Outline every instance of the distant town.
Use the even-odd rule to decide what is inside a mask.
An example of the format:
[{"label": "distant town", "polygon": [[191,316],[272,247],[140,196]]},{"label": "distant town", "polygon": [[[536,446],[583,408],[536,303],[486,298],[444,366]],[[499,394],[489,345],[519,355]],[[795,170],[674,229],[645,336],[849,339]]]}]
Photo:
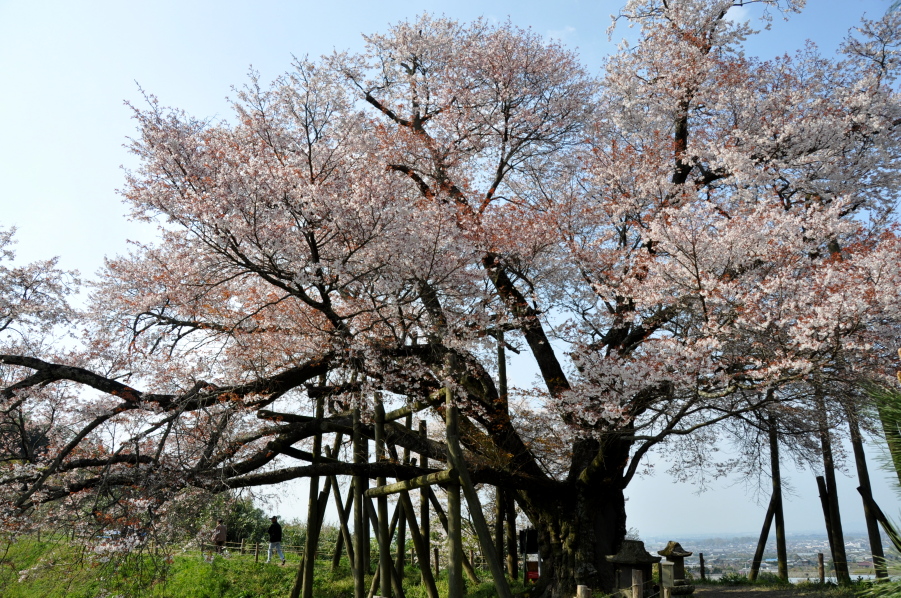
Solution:
[{"label": "distant town", "polygon": [[[706,576],[717,578],[730,573],[744,575],[748,573],[759,538],[748,536],[723,538],[657,537],[642,537],[647,551],[654,555],[670,540],[678,540],[686,550],[692,551],[693,555],[685,559],[686,569],[697,578],[699,574],[699,554],[703,554]],[[817,577],[817,555],[822,552],[825,560],[827,577],[834,575],[831,560],[828,540],[825,534],[800,534],[786,536],[789,572],[791,578],[803,580],[808,577],[813,580]],[[845,546],[851,572],[854,577],[861,576],[865,577],[874,573],[872,560],[866,533],[845,533]],[[775,540],[771,539],[766,547],[760,573],[777,573]],[[901,556],[884,538],[883,543],[890,569],[901,562]]]}]

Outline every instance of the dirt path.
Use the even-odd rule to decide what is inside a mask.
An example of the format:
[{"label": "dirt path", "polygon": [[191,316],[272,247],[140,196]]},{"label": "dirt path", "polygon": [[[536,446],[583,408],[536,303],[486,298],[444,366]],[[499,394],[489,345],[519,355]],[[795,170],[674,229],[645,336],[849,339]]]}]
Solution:
[{"label": "dirt path", "polygon": [[835,596],[834,593],[821,592],[816,590],[807,590],[793,589],[787,590],[771,588],[739,587],[734,587],[698,586],[693,595],[698,598],[793,598],[804,597],[815,598],[821,596]]}]

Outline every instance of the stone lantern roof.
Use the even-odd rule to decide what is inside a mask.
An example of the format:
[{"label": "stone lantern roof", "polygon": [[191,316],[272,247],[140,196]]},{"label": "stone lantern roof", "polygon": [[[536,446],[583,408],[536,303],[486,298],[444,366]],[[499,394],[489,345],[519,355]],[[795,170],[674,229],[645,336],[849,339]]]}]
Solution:
[{"label": "stone lantern roof", "polygon": [[665,548],[656,552],[661,556],[669,558],[684,558],[692,555],[694,552],[687,551],[677,542],[673,541],[669,541]]},{"label": "stone lantern roof", "polygon": [[647,552],[642,541],[632,540],[624,540],[620,549],[616,555],[606,555],[607,562],[624,565],[649,565],[653,563],[657,563],[661,561],[661,557],[656,557]]}]

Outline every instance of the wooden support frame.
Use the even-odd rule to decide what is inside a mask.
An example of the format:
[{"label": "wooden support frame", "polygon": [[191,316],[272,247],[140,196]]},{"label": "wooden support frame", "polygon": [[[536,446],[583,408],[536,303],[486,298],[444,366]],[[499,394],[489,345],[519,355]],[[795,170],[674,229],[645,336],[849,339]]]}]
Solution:
[{"label": "wooden support frame", "polygon": [[447,433],[448,456],[452,466],[458,470],[460,478],[460,484],[469,506],[469,511],[482,549],[482,553],[485,557],[492,575],[499,598],[513,598],[503,568],[495,550],[490,531],[484,517],[480,500],[468,474],[457,434],[458,428],[458,421],[457,408],[453,405],[452,394],[449,389],[445,389],[446,397],[446,410],[448,422]]}]

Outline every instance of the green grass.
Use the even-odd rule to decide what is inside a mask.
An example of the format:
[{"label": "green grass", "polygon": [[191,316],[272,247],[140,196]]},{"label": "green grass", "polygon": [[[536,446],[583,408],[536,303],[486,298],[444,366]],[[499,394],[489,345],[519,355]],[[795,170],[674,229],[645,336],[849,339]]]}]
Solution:
[{"label": "green grass", "polygon": [[[102,562],[73,544],[57,541],[39,541],[25,538],[11,544],[0,544],[0,596],[11,598],[229,598],[283,597],[290,595],[299,562],[289,560],[287,567],[255,561],[252,555],[231,554],[228,558],[218,557],[209,562],[196,553],[179,554],[170,559],[164,555],[136,554]],[[346,563],[332,574],[330,560],[316,562],[313,594],[318,598],[347,598],[353,596],[353,579]],[[407,567],[404,580],[406,598],[426,598],[425,590],[420,586],[420,572],[414,567]],[[487,581],[477,585],[467,583],[467,598],[495,598],[497,594],[489,574],[481,571],[480,578]],[[437,580],[439,594],[447,595],[447,579],[443,576]],[[524,590],[519,584],[511,588],[516,592]],[[366,586],[367,590],[372,578],[367,577]]]},{"label": "green grass", "polygon": [[701,586],[754,587],[796,591],[800,595],[809,596],[813,594],[820,597],[833,598],[855,598],[868,589],[872,584],[866,581],[853,581],[850,586],[840,586],[832,582],[821,583],[812,581],[806,581],[798,583],[792,583],[771,573],[761,573],[756,581],[750,581],[747,576],[736,573],[726,573],[720,579],[712,580],[708,579],[702,582],[696,579],[691,583]]}]

